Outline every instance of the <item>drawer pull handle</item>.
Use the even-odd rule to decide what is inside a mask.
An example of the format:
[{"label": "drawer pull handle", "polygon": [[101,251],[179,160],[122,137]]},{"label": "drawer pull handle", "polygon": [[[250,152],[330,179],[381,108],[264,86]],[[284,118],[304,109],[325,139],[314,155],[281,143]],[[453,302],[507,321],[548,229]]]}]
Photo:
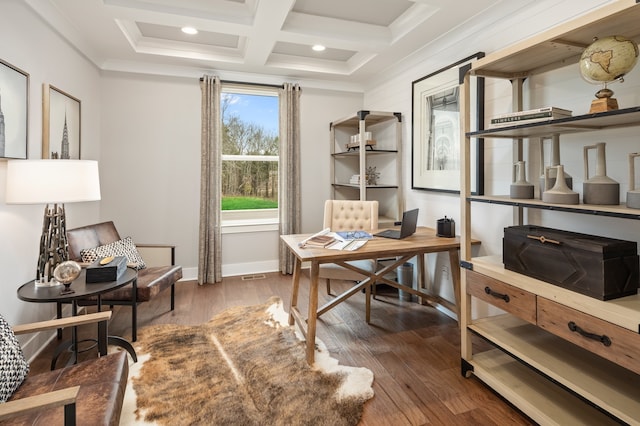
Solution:
[{"label": "drawer pull handle", "polygon": [[574,322],[570,321],[568,324],[568,328],[573,332],[577,332],[584,337],[595,340],[601,342],[605,346],[611,346],[611,341],[609,337],[605,335],[599,335],[585,331]]},{"label": "drawer pull handle", "polygon": [[549,239],[543,236],[541,236],[527,235],[527,238],[532,239],[538,240],[540,242],[544,244],[545,243],[552,243],[558,245],[562,244],[560,242],[560,241]]},{"label": "drawer pull handle", "polygon": [[485,293],[492,296],[496,298],[502,299],[507,303],[509,303],[510,299],[509,295],[498,293],[494,291],[489,287],[487,287],[489,286],[485,287]]}]

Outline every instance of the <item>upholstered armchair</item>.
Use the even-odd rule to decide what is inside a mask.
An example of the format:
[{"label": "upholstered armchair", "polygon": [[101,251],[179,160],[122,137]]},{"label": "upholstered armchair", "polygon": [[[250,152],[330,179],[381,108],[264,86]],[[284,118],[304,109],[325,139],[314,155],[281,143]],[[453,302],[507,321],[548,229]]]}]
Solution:
[{"label": "upholstered armchair", "polygon": [[[324,223],[323,228],[329,228],[334,232],[363,230],[369,232],[378,229],[378,201],[342,200],[326,200],[324,208]],[[321,264],[319,271],[319,278],[326,279],[327,294],[331,294],[331,280],[334,279],[354,281],[359,281],[366,278],[364,275],[335,264]],[[377,266],[377,261],[373,259],[371,260],[362,260],[348,262],[361,269],[375,273]]]},{"label": "upholstered armchair", "polygon": [[[125,350],[107,356],[107,331],[111,311],[96,313],[10,327],[0,316],[0,364],[0,397],[4,402],[0,404],[0,425],[73,425],[77,424],[96,425],[118,425],[120,417],[128,375],[128,359]],[[52,330],[87,324],[97,325],[99,350],[104,356],[55,370],[28,376],[28,365],[17,340],[16,335]]]},{"label": "upholstered armchair", "polygon": [[[69,259],[81,262],[92,255],[97,257],[113,255],[125,255],[129,261],[138,266],[136,303],[132,302],[132,286],[128,285],[103,295],[101,300],[106,306],[123,305],[131,307],[132,341],[137,341],[137,304],[147,302],[165,290],[170,288],[170,310],[174,311],[175,301],[175,283],[182,278],[182,267],[175,264],[175,247],[166,245],[134,244],[130,237],[121,238],[113,222],[108,221],[67,230]],[[77,300],[78,305],[83,306],[96,305],[97,297]],[[58,304],[58,317],[61,317],[61,308]],[[156,258],[160,261],[153,262]]]}]

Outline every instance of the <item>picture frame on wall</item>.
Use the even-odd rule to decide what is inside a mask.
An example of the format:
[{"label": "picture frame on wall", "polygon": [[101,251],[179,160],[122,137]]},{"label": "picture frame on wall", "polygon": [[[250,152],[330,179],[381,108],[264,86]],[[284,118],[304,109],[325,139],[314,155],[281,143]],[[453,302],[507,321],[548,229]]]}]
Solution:
[{"label": "picture frame on wall", "polygon": [[51,85],[45,83],[43,86],[43,125],[42,158],[47,159],[80,159],[81,151],[81,101],[73,96]]},{"label": "picture frame on wall", "polygon": [[15,159],[27,159],[29,94],[29,74],[22,70],[0,59],[0,158]]},{"label": "picture frame on wall", "polygon": [[[461,120],[460,101],[463,77],[473,61],[483,57],[485,53],[479,52],[412,82],[412,189],[454,193],[460,193],[461,165],[461,141],[460,126]],[[471,148],[472,166],[471,194],[480,195],[484,194],[484,140],[475,138]],[[471,116],[471,128],[482,129],[484,122],[484,79],[480,77],[471,79],[471,100],[470,104]]]}]

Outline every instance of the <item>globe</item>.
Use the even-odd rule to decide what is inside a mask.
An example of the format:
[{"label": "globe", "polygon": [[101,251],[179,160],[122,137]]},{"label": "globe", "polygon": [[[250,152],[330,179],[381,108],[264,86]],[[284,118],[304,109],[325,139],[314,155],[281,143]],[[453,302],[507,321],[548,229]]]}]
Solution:
[{"label": "globe", "polygon": [[59,282],[63,284],[68,284],[75,280],[79,275],[81,271],[81,266],[77,262],[73,261],[64,261],[57,266],[54,270],[53,275],[55,279]]},{"label": "globe", "polygon": [[622,36],[610,36],[597,39],[583,51],[580,61],[580,71],[583,78],[587,81],[593,84],[603,84],[604,89],[595,94],[598,98],[611,96],[614,93],[607,88],[607,83],[620,80],[633,69],[637,62],[639,54],[639,50],[637,45],[634,41]]}]

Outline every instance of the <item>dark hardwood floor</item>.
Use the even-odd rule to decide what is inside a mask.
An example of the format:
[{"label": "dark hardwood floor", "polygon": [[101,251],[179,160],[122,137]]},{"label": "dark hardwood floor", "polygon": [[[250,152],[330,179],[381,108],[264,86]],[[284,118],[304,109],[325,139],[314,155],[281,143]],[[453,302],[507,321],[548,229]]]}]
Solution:
[{"label": "dark hardwood floor", "polygon": [[[372,302],[372,323],[367,325],[364,319],[364,294],[358,294],[320,317],[317,335],[326,345],[331,353],[341,364],[366,367],[373,371],[375,396],[365,406],[361,425],[527,425],[533,423],[508,404],[476,378],[462,378],[460,371],[460,336],[457,322],[431,307],[399,300],[395,294],[388,292]],[[288,310],[291,277],[270,272],[262,278],[257,276],[225,278],[222,283],[199,286],[194,282],[182,282],[177,285],[175,311],[169,311],[169,291],[139,306],[139,325],[171,323],[194,324],[205,322],[218,312],[233,306],[262,303],[272,296],[279,296]],[[110,334],[130,338],[130,310],[125,307],[116,307],[109,328]],[[57,340],[47,347],[31,365],[31,375],[47,369]],[[299,304],[302,312],[306,312],[308,296],[307,277],[303,276]],[[349,283],[336,281],[331,284],[335,293],[347,288]],[[319,304],[329,300],[322,282]],[[82,356],[96,356],[90,350]],[[82,330],[81,334],[94,331]]]}]

